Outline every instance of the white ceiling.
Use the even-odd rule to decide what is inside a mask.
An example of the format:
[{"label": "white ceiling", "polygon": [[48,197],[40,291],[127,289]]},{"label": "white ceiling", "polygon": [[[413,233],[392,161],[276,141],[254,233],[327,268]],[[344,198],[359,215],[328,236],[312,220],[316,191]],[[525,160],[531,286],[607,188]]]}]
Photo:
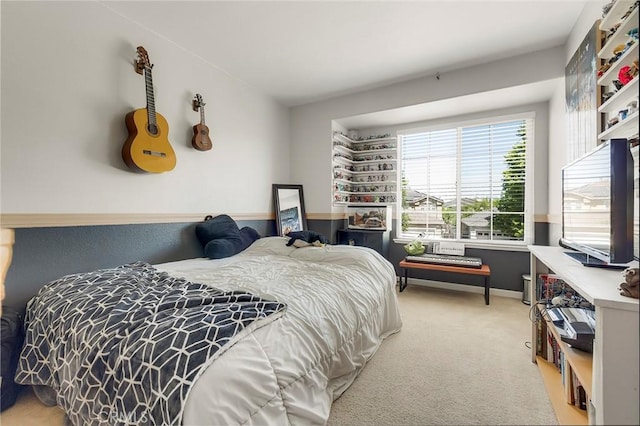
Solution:
[{"label": "white ceiling", "polygon": [[294,106],[381,86],[426,75],[430,75],[564,44],[587,0],[406,1],[114,1],[102,0],[103,5],[201,57],[209,63],[260,91],[267,93],[286,106]]}]

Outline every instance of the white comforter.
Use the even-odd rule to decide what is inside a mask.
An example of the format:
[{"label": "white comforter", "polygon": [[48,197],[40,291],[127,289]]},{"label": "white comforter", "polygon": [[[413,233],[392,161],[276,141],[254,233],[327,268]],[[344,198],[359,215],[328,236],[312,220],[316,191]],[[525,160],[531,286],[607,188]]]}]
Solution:
[{"label": "white comforter", "polygon": [[375,352],[385,337],[400,330],[401,322],[395,291],[396,276],[393,266],[376,252],[368,248],[349,246],[333,246],[300,248],[286,247],[287,237],[267,237],[258,240],[244,252],[230,258],[216,260],[194,259],[156,265],[160,269],[195,282],[207,283],[224,290],[242,289],[263,297],[284,302],[288,305],[283,317],[253,332],[233,345],[205,370],[190,391],[183,416],[184,424],[197,425],[266,424],[324,424],[328,420],[332,402],[345,391]]}]

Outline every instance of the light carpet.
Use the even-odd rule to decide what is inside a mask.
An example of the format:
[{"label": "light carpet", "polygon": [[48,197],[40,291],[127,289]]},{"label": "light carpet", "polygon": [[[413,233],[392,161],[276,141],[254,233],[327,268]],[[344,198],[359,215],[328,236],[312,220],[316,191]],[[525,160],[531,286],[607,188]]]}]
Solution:
[{"label": "light carpet", "polygon": [[540,425],[556,425],[557,421],[537,367],[531,360],[531,353],[527,343],[531,340],[531,324],[529,320],[529,307],[517,299],[492,296],[489,307],[484,304],[483,294],[414,286],[409,286],[403,293],[397,293],[403,321],[402,330],[386,339],[354,383],[333,405],[329,421],[330,425]]}]

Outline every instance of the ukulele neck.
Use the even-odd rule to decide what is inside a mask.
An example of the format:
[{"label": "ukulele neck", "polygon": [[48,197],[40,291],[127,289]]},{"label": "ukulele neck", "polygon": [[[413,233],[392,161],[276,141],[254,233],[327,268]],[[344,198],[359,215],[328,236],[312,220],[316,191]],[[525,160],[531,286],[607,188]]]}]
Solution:
[{"label": "ukulele neck", "polygon": [[204,106],[200,106],[200,124],[205,125],[205,121]]}]

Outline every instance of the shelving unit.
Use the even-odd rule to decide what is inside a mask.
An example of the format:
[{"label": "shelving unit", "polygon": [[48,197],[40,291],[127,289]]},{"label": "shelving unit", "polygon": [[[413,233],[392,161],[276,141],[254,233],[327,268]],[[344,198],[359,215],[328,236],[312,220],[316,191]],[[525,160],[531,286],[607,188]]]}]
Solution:
[{"label": "shelving unit", "polygon": [[[638,25],[638,9],[636,8],[621,24],[616,31],[614,35],[608,38],[606,42],[598,54],[598,59],[607,59],[613,56],[613,51],[617,45],[625,43],[628,38],[627,33]],[[620,21],[624,13],[626,12],[633,2],[625,2],[623,1],[610,11],[601,22],[600,27],[601,30],[607,30],[613,27],[616,23]]]},{"label": "shelving unit", "polygon": [[610,98],[599,107],[599,112],[604,113],[617,113],[621,109],[625,107],[629,101],[629,94],[638,94],[638,78],[634,78],[634,79],[617,92]]},{"label": "shelving unit", "polygon": [[395,203],[397,196],[397,143],[395,137],[382,137],[363,139],[352,139],[339,132],[334,132],[333,137],[333,204],[347,206],[356,204],[362,206],[381,206]]},{"label": "shelving unit", "polygon": [[[539,274],[555,274],[595,307],[595,335],[592,354],[571,347],[562,341],[555,326],[547,321],[532,323],[532,341],[531,360],[538,365],[549,396],[560,424],[640,424],[638,401],[639,365],[639,300],[621,296],[618,287],[622,280],[620,271],[586,267],[563,254],[567,250],[560,247],[538,246],[528,246],[531,253],[531,275],[530,298],[535,309],[541,312],[536,288]],[[556,365],[545,358],[545,354],[539,351],[541,336],[546,336],[547,332],[551,333],[558,343],[559,350],[563,352],[564,383]],[[572,381],[567,379],[574,376],[584,389],[587,397],[587,410],[582,410],[572,404]]]},{"label": "shelving unit", "polygon": [[[535,345],[532,349],[532,360],[538,365],[543,376],[548,393],[560,424],[584,425],[588,424],[589,410],[580,408],[580,397],[576,391],[577,386],[583,388],[585,396],[584,403],[586,408],[592,399],[593,358],[590,353],[574,348],[562,341],[560,331],[546,315],[546,304],[534,303],[537,321],[534,325],[533,333]],[[534,285],[539,288],[539,274]]]},{"label": "shelving unit", "polygon": [[601,86],[605,86],[609,85],[618,78],[618,74],[621,68],[627,65],[630,65],[633,60],[634,59],[638,58],[638,44],[636,43],[622,54],[618,60],[614,62],[610,68],[598,79],[597,83]]},{"label": "shelving unit", "polygon": [[637,110],[636,112],[630,115],[625,119],[619,122],[615,125],[607,129],[601,133],[599,139],[602,140],[607,140],[617,138],[624,138],[628,139],[635,134],[637,135],[638,131],[638,118],[639,114]]},{"label": "shelving unit", "polygon": [[562,382],[562,378],[554,364],[541,357],[537,357],[536,361],[544,381],[546,389],[552,403],[552,405],[560,424],[575,425],[581,425],[588,424],[586,414],[580,409],[574,405],[566,403],[565,398],[564,387]]},{"label": "shelving unit", "polygon": [[[541,372],[546,380],[552,380],[553,386],[547,385],[551,400],[558,417],[560,424],[589,424],[589,411],[580,409],[575,399],[573,379],[577,380],[585,390],[587,402],[592,400],[593,358],[591,354],[571,347],[562,341],[558,328],[548,319],[544,319],[542,330],[543,337],[550,333],[563,356],[562,361],[563,365],[561,370],[553,363],[540,354],[535,353],[535,361],[540,367]],[[542,318],[545,318],[539,305],[535,305]],[[551,397],[551,393],[556,393],[561,396],[556,398]],[[556,379],[560,379],[558,384],[554,383]],[[552,369],[553,374],[546,370]]]},{"label": "shelving unit", "polygon": [[[638,59],[639,45],[637,37],[634,39],[628,35],[630,30],[638,28],[638,8],[633,0],[616,0],[609,11],[600,22],[599,28],[602,34],[606,35],[612,33],[597,54],[598,59],[602,65],[606,64],[615,56],[614,51],[619,45],[625,45],[631,42],[626,51],[596,80],[602,94],[613,92],[616,93],[600,105],[598,109],[600,116],[601,129],[597,141],[603,141],[615,138],[625,138],[629,139],[638,136],[638,107],[640,107],[638,100],[638,75],[618,90],[612,82],[618,80],[620,69],[625,66],[631,66],[634,61]],[[625,118],[620,117],[618,123],[609,126],[608,122],[626,108],[628,112]],[[635,102],[635,111],[629,110],[629,106]],[[612,34],[614,26],[619,25]]]}]

